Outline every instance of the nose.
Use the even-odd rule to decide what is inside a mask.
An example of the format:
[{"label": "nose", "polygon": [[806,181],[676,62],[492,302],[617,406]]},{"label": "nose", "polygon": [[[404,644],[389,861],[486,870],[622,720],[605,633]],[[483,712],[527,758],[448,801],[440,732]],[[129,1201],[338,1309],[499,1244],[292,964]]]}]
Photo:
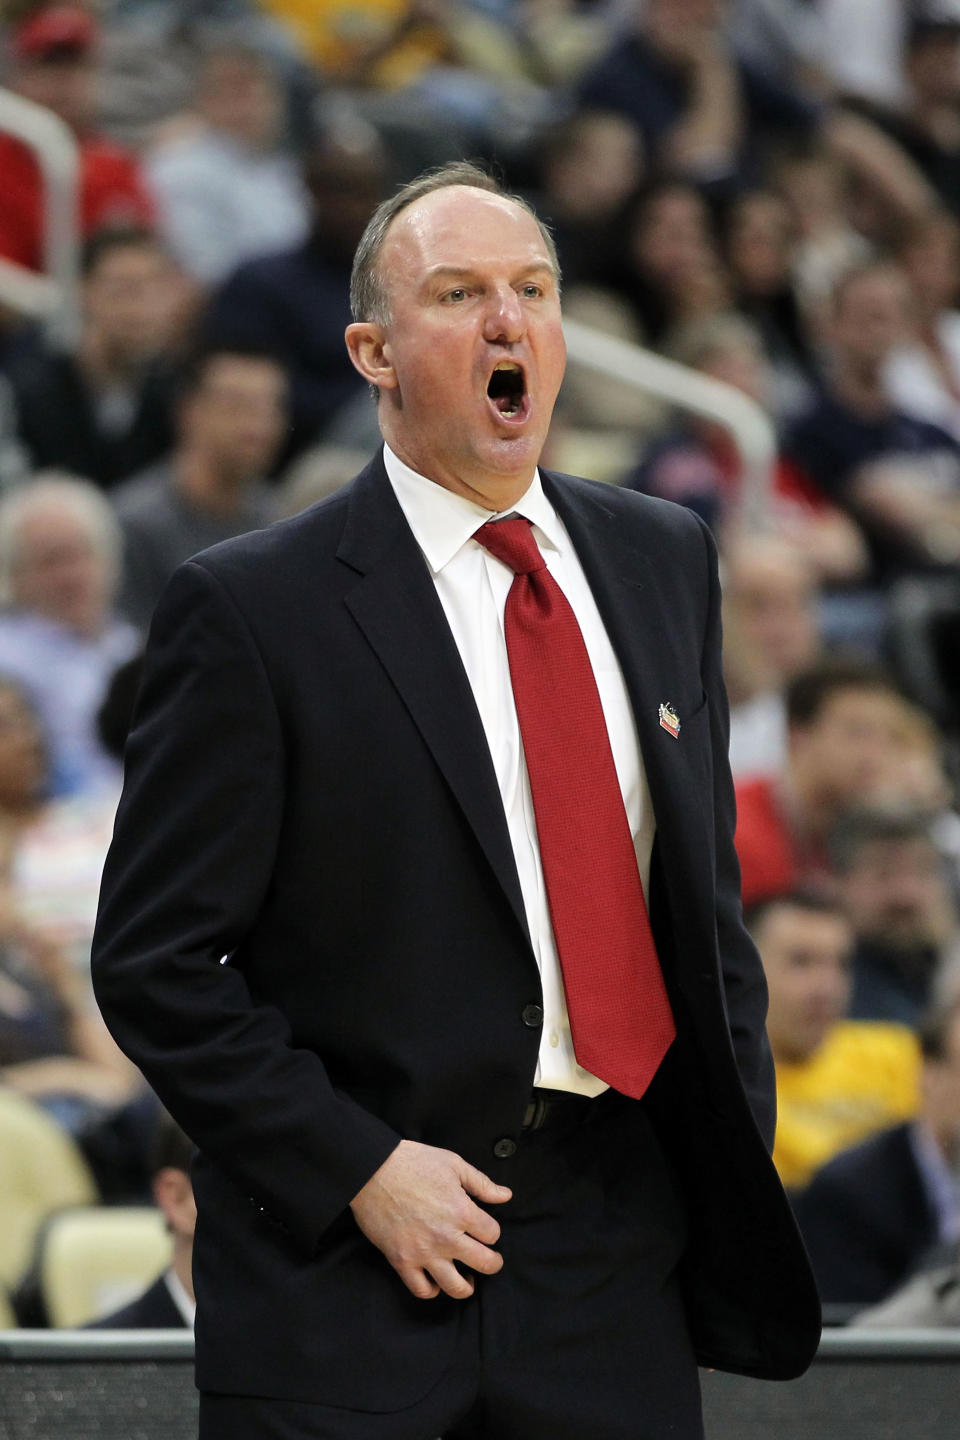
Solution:
[{"label": "nose", "polygon": [[485,317],[484,336],[489,342],[514,343],[522,338],[525,326],[523,308],[519,297],[512,286],[506,286],[493,292]]}]

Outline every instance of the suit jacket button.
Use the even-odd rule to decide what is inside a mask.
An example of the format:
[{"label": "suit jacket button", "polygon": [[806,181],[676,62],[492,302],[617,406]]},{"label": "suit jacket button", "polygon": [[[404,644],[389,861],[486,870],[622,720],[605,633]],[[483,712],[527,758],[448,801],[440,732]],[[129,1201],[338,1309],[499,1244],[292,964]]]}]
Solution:
[{"label": "suit jacket button", "polygon": [[493,1147],[493,1153],[497,1158],[504,1159],[512,1157],[517,1152],[517,1145],[515,1141],[507,1136],[496,1141]]},{"label": "suit jacket button", "polygon": [[529,1028],[537,1028],[542,1024],[544,1016],[543,1007],[537,1004],[533,1003],[525,1005],[521,1013],[521,1017],[523,1024]]}]

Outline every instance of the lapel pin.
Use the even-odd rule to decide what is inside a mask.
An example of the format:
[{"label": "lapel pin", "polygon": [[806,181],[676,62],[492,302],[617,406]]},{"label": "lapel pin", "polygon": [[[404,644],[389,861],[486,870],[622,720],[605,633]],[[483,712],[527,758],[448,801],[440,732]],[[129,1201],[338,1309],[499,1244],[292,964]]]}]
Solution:
[{"label": "lapel pin", "polygon": [[678,738],[680,727],[680,721],[671,703],[666,701],[659,706],[659,725],[674,737]]}]

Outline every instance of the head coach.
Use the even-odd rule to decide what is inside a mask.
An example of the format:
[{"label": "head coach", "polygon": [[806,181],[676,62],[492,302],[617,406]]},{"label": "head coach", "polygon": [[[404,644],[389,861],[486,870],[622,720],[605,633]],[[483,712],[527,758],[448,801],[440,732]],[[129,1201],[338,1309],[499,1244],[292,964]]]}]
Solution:
[{"label": "head coach", "polygon": [[760,964],[741,923],[713,541],[686,509],[537,468],[565,364],[555,249],[536,216],[478,169],[458,163],[413,182],[376,212],[356,253],[348,353],[376,393],[384,448],[349,487],[294,519],[210,549],[179,568],[155,614],[113,845],[105,871],[93,961],[97,996],[113,1032],[201,1151],[195,1165],[197,1350],[201,1440],[700,1440],[699,1364],[777,1379],[803,1371],[820,1337],[814,1283],[771,1163],[775,1097]]}]

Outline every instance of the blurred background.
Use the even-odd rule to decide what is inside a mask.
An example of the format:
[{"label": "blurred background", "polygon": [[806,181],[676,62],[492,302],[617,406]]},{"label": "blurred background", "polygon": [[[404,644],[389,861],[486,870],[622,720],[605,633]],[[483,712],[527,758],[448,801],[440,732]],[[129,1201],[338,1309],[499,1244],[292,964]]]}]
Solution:
[{"label": "blurred background", "polygon": [[104,1031],[90,992],[89,943],[152,606],[174,567],[198,549],[306,508],[348,482],[379,444],[374,407],[343,349],[351,253],[375,204],[422,169],[461,156],[486,162],[552,226],[563,268],[572,360],[543,462],[694,508],[714,530],[722,553],[726,663],[745,911],[767,972],[781,1114],[775,1159],[795,1206],[835,1323],[960,1325],[960,86],[960,3],[946,0],[126,0],[58,4],[5,0],[0,18],[0,1326],[192,1325],[190,1148]]}]

